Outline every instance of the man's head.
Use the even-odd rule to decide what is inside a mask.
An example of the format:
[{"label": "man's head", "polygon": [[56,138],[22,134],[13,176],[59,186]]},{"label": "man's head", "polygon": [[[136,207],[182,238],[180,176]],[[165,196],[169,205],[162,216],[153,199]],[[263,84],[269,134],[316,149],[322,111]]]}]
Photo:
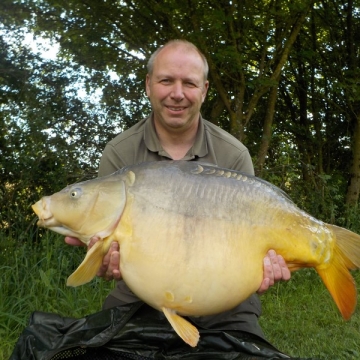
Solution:
[{"label": "man's head", "polygon": [[186,131],[192,128],[197,128],[200,113],[200,109],[206,95],[208,87],[207,75],[208,71],[208,64],[203,54],[199,51],[195,45],[183,40],[174,40],[169,42],[155,52],[150,58],[148,65],[148,74],[146,78],[146,91],[151,103],[153,109],[155,124],[161,127],[167,131]]},{"label": "man's head", "polygon": [[155,59],[160,52],[167,47],[175,47],[179,46],[183,48],[184,50],[197,52],[203,61],[204,65],[204,81],[206,81],[208,77],[208,73],[209,69],[207,60],[203,53],[192,43],[188,41],[175,39],[170,41],[164,45],[158,48],[150,57],[147,64],[147,70],[149,75],[151,75],[153,71],[153,68]]}]

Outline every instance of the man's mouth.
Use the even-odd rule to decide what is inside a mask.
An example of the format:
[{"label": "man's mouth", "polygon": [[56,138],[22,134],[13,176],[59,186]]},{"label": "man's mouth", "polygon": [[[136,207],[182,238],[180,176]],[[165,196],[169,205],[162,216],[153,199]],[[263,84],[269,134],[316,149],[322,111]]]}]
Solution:
[{"label": "man's mouth", "polygon": [[187,108],[183,107],[175,107],[167,106],[168,109],[172,111],[179,111],[179,112],[184,110]]}]

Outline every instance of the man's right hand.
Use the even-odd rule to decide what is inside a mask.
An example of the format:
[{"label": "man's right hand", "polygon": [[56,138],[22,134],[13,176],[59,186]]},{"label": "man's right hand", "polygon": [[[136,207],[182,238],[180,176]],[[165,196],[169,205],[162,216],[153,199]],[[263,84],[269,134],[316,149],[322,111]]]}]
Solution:
[{"label": "man's right hand", "polygon": [[[108,252],[104,257],[102,265],[98,271],[96,276],[102,277],[106,280],[110,281],[111,280],[121,280],[121,275],[119,267],[120,260],[119,245],[116,241],[112,242]],[[78,239],[73,237],[65,237],[65,242],[70,245],[75,246],[87,246]],[[92,237],[88,246],[88,250],[100,239],[96,237]]]}]

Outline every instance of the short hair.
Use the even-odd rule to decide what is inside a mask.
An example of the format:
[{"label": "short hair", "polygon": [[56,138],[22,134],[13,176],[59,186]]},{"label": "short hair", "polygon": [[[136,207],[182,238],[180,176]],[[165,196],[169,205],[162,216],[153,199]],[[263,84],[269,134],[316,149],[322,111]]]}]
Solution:
[{"label": "short hair", "polygon": [[154,63],[156,58],[163,49],[170,46],[177,47],[182,45],[183,46],[187,48],[188,50],[192,50],[199,54],[203,62],[204,66],[204,80],[206,81],[208,77],[209,68],[208,63],[205,56],[204,55],[194,44],[186,40],[178,39],[173,39],[175,40],[171,40],[162,46],[157,49],[150,57],[147,64],[147,71],[150,76],[153,72]]}]

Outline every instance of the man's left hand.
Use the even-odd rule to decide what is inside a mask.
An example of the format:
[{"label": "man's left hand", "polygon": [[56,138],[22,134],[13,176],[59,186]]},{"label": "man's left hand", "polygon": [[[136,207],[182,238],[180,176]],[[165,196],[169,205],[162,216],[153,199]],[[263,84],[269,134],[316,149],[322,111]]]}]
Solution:
[{"label": "man's left hand", "polygon": [[286,281],[291,278],[291,273],[284,259],[281,255],[277,255],[274,250],[269,250],[263,261],[264,269],[264,275],[263,280],[260,287],[257,292],[260,295],[267,291],[267,290],[277,282],[281,280]]}]

